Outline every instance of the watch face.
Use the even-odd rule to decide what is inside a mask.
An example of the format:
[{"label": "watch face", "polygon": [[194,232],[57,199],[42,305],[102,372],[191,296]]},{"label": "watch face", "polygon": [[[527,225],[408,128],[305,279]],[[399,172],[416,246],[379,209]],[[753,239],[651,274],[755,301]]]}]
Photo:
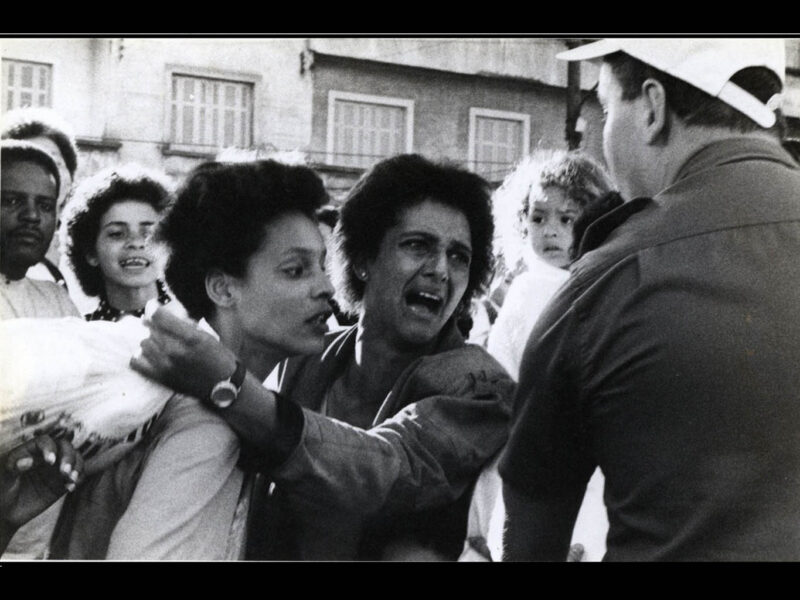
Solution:
[{"label": "watch face", "polygon": [[228,381],[224,381],[215,385],[210,395],[211,402],[218,408],[226,408],[232,404],[236,399],[238,395],[238,391],[237,387]]}]

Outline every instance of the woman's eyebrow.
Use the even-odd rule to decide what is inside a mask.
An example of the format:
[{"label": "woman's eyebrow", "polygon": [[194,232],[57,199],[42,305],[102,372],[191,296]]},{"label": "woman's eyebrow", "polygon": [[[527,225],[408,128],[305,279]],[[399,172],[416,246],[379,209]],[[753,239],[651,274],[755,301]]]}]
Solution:
[{"label": "woman's eyebrow", "polygon": [[435,240],[439,237],[432,233],[425,230],[406,230],[401,233],[401,237],[412,236],[422,236],[429,239]]},{"label": "woman's eyebrow", "polygon": [[463,243],[463,242],[455,240],[450,244],[460,250],[471,254],[472,250],[471,245]]},{"label": "woman's eyebrow", "polygon": [[309,257],[313,256],[319,252],[319,250],[315,248],[306,247],[298,246],[294,246],[286,249],[281,252],[281,255],[284,256],[296,254],[302,255],[305,257]]}]

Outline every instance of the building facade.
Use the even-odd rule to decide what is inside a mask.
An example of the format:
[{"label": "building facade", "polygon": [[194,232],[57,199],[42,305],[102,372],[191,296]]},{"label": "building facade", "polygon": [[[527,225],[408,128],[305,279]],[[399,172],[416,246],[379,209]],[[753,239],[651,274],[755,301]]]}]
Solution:
[{"label": "building facade", "polygon": [[[566,68],[553,57],[567,46],[561,39],[514,38],[502,39],[476,38],[16,38],[1,40],[3,64],[2,110],[29,104],[51,106],[74,126],[80,150],[79,179],[111,164],[131,161],[163,169],[177,179],[224,148],[251,149],[261,156],[278,151],[297,151],[322,174],[334,199],[341,199],[361,173],[379,159],[401,152],[415,152],[465,165],[498,183],[518,159],[535,147],[565,148]],[[595,98],[587,92],[584,143],[592,154],[600,155],[599,112]],[[585,74],[585,91],[592,85],[591,73]]]},{"label": "building facade", "polygon": [[[2,40],[2,110],[29,104],[51,106],[73,124],[81,151],[78,179],[111,164],[132,161],[162,169],[177,179],[224,148],[248,149],[261,157],[277,151],[296,151],[322,175],[333,198],[340,201],[363,171],[382,158],[405,151],[465,165],[497,184],[521,157],[535,148],[567,148],[566,116],[568,102],[580,105],[579,138],[583,149],[602,160],[602,117],[592,87],[598,78],[595,66],[582,63],[578,86],[569,99],[567,65],[554,57],[575,40],[551,38],[246,38],[10,38]],[[790,138],[800,141],[800,40],[790,38],[787,42],[787,88],[784,100]]]}]

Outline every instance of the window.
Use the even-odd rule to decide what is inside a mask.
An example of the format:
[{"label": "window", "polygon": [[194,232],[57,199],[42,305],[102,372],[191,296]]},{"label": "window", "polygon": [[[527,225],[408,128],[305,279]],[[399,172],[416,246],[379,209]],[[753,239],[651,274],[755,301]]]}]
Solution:
[{"label": "window", "polygon": [[502,180],[518,161],[529,152],[530,134],[530,116],[526,114],[492,110],[479,108],[470,108],[469,142],[468,155],[471,169],[492,182]]},{"label": "window", "polygon": [[4,111],[27,106],[51,106],[52,66],[47,64],[16,60],[2,59],[2,105]]},{"label": "window", "polygon": [[171,82],[170,123],[170,143],[182,146],[204,146],[215,149],[227,147],[248,148],[252,143],[253,84],[249,83],[202,77],[173,74]]},{"label": "window", "polygon": [[413,143],[413,118],[414,102],[410,100],[341,92],[329,91],[328,111],[327,162],[335,165],[367,168],[379,160],[400,153],[412,152]]}]

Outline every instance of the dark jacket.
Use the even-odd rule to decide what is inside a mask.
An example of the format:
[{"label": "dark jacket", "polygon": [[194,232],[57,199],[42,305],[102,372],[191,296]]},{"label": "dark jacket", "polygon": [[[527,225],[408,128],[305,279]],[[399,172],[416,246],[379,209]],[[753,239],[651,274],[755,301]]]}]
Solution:
[{"label": "dark jacket", "polygon": [[342,373],[354,354],[357,326],[335,335],[322,355],[290,360],[281,381],[281,395],[303,406],[304,422],[299,442],[284,463],[270,473],[277,485],[273,499],[280,507],[284,528],[275,541],[277,558],[332,559],[378,558],[386,542],[400,538],[412,538],[456,559],[464,541],[469,492],[481,469],[506,441],[514,383],[500,365],[481,347],[466,344],[452,323],[445,328],[433,353],[415,360],[401,375],[374,416],[371,429],[361,429],[319,414],[327,390]]}]

